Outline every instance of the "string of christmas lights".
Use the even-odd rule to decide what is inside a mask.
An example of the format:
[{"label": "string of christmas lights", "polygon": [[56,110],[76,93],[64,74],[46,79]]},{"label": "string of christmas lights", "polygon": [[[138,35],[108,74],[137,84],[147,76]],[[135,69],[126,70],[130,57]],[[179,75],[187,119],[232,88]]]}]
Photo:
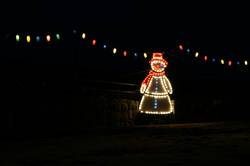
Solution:
[{"label": "string of christmas lights", "polygon": [[35,35],[37,36],[33,35],[35,36],[28,35],[24,35],[16,34],[15,37],[16,42],[20,42],[23,41],[28,43],[35,42],[39,43],[40,42],[44,39],[44,41],[49,42],[53,41],[52,40],[52,38],[58,40],[62,39],[61,38],[60,34],[58,33],[54,34],[56,35],[47,34],[45,37],[42,35]]},{"label": "string of christmas lights", "polygon": [[[183,44],[179,44],[175,50],[177,52],[179,51],[197,59],[201,61],[207,62],[210,63],[215,63],[231,67],[232,66],[248,66],[248,60],[246,59],[237,59],[231,60],[230,58],[226,58],[218,57],[217,58],[210,56],[206,55],[202,55],[202,53],[198,51],[194,51],[198,49],[195,49],[185,48]],[[149,54],[151,54],[151,51],[135,52],[137,51],[127,50],[111,46],[112,45],[107,45],[107,43],[98,43],[98,40],[94,38],[90,37],[85,33],[80,33],[78,34],[76,30],[72,30],[74,35],[79,35],[80,39],[86,41],[91,41],[89,42],[84,42],[93,46],[100,46],[104,49],[110,48],[110,51],[111,49],[113,55],[120,55],[125,57],[129,56],[133,56],[136,57],[141,56],[147,59]],[[61,34],[57,33],[54,34],[50,33],[51,34],[41,35],[36,35],[22,34],[24,35],[17,34],[15,35],[15,39],[17,43],[23,42],[30,43],[34,42],[38,43],[42,41],[47,41],[45,42],[49,43],[53,41],[59,41],[63,38],[61,38]],[[163,49],[158,51],[160,52],[167,52],[167,50]],[[169,53],[170,55],[173,53]]]},{"label": "string of christmas lights", "polygon": [[237,59],[231,60],[230,58],[226,58],[218,57],[217,58],[213,57],[209,57],[206,55],[201,55],[200,52],[196,51],[191,51],[190,48],[188,48],[184,49],[184,47],[181,43],[178,47],[180,51],[184,52],[185,50],[186,52],[186,53],[191,55],[197,59],[204,60],[205,62],[209,62],[208,61],[213,63],[217,63],[222,65],[226,65],[230,67],[234,65],[241,66],[248,66],[248,60],[244,59],[244,60]]}]

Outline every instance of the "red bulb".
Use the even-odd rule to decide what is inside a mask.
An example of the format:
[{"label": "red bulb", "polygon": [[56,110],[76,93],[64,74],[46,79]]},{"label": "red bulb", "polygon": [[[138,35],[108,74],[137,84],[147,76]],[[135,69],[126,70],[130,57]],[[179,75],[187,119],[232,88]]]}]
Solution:
[{"label": "red bulb", "polygon": [[127,55],[127,51],[124,51],[123,54],[126,58]]},{"label": "red bulb", "polygon": [[208,57],[206,56],[204,56],[204,60],[207,61]]},{"label": "red bulb", "polygon": [[183,50],[183,46],[181,45],[179,45],[179,49],[182,50]]},{"label": "red bulb", "polygon": [[94,40],[96,39],[92,40],[92,45],[96,45],[96,40]]}]

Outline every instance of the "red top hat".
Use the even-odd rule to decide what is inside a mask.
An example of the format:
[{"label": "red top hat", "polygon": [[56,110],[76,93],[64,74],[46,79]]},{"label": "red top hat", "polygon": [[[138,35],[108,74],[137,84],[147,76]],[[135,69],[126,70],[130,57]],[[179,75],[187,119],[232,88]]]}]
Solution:
[{"label": "red top hat", "polygon": [[166,64],[167,66],[168,62],[164,59],[163,58],[163,53],[153,53],[152,60],[151,58],[150,63],[153,61],[160,61]]}]

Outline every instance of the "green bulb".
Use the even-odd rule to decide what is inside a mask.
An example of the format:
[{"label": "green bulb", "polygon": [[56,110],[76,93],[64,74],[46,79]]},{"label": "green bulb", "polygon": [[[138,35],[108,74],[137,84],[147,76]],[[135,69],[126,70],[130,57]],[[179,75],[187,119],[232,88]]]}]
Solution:
[{"label": "green bulb", "polygon": [[60,35],[58,34],[56,34],[56,37],[59,41],[60,39]]},{"label": "green bulb", "polygon": [[17,33],[16,37],[16,41],[19,42],[20,41],[20,37]]}]

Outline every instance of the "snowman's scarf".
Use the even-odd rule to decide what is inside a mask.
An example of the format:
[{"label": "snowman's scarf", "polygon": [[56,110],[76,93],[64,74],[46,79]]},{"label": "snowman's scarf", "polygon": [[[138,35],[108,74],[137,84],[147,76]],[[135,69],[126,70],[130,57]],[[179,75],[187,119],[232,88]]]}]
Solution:
[{"label": "snowman's scarf", "polygon": [[149,82],[153,76],[159,76],[157,77],[161,76],[164,76],[165,75],[165,71],[161,72],[155,72],[151,70],[150,70],[149,74],[147,76],[143,81],[142,84],[144,84],[148,85]]}]

